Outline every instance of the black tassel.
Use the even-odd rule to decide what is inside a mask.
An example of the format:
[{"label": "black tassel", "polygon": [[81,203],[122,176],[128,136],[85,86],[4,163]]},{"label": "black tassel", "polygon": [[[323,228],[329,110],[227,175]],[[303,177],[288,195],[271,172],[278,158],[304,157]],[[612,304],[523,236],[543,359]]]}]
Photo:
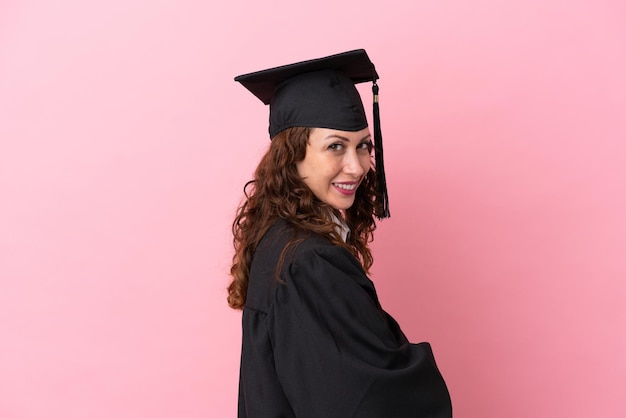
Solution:
[{"label": "black tassel", "polygon": [[388,197],[384,165],[382,136],[380,122],[380,116],[378,95],[379,87],[374,79],[372,90],[374,99],[373,104],[374,139],[375,145],[375,165],[378,193],[381,199],[382,209],[381,213],[377,216],[379,220],[390,217]]}]

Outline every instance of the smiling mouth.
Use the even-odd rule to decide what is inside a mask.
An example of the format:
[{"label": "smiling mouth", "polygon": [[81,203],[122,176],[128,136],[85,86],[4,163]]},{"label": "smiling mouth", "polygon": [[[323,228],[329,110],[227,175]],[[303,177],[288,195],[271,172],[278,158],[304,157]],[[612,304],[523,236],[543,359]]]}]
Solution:
[{"label": "smiling mouth", "polygon": [[347,184],[345,183],[333,183],[334,186],[340,189],[348,191],[352,191],[355,190],[358,185],[358,183]]}]

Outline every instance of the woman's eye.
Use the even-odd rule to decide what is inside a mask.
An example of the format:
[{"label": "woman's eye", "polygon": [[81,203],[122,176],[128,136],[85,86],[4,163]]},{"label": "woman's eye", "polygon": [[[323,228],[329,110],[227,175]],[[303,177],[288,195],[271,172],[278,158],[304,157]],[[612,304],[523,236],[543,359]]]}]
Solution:
[{"label": "woman's eye", "polygon": [[366,142],[359,144],[359,149],[364,150],[368,150],[366,151],[371,152],[373,147],[373,146],[371,142]]},{"label": "woman's eye", "polygon": [[334,143],[330,145],[329,146],[328,148],[332,150],[341,150],[343,148],[343,144],[339,143]]}]

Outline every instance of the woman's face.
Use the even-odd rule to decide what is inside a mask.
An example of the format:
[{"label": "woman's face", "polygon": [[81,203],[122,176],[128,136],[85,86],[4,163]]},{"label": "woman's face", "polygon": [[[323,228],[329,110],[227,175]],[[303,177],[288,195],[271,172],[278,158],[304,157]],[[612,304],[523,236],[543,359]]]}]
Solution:
[{"label": "woman's face", "polygon": [[336,209],[343,210],[350,208],[354,202],[357,188],[371,167],[370,153],[372,148],[371,141],[371,136],[368,128],[356,132],[342,131],[323,128],[316,128],[311,130],[304,159],[296,164],[298,172],[307,186],[311,189],[317,198]]}]

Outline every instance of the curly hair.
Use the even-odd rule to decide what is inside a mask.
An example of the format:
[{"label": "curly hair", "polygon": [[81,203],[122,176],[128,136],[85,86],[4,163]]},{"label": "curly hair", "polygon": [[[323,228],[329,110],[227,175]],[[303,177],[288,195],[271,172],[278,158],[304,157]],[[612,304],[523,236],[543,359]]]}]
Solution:
[{"label": "curly hair", "polygon": [[[346,243],[342,240],[330,215],[342,216],[338,211],[317,198],[298,174],[296,163],[305,159],[306,149],[312,128],[293,127],[282,131],[273,138],[269,149],[262,158],[255,172],[254,179],[247,183],[244,188],[245,199],[237,212],[232,228],[235,252],[231,269],[232,281],[228,287],[228,305],[234,309],[243,309],[246,299],[250,269],[253,254],[264,235],[278,218],[282,218],[299,230],[324,236],[334,244],[347,248],[361,263],[366,273],[374,262],[368,245],[373,239],[373,233],[376,227],[374,216],[379,214],[382,209],[376,194],[376,180],[374,170],[369,170],[356,192],[354,204],[344,212],[344,218],[351,232]],[[295,243],[295,237],[286,248]]]}]

